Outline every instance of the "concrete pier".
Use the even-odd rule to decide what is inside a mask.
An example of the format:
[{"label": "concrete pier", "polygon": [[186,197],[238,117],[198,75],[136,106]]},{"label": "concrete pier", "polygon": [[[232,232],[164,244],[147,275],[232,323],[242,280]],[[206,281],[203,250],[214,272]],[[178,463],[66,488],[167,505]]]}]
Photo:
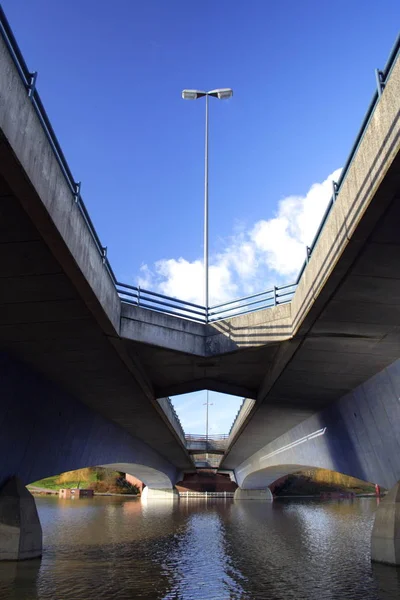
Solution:
[{"label": "concrete pier", "polygon": [[156,489],[145,487],[142,492],[141,498],[142,502],[147,502],[150,500],[168,500],[172,501],[179,500],[179,495],[178,491],[174,488],[168,489]]},{"label": "concrete pier", "polygon": [[37,558],[42,555],[42,531],[38,515],[34,498],[18,478],[13,477],[3,486],[0,492],[0,560],[6,560],[15,561],[27,559]]},{"label": "concrete pier", "polygon": [[371,546],[371,558],[373,561],[392,565],[400,565],[400,481],[390,491],[388,495],[384,498],[378,507],[376,514],[372,533]]},{"label": "concrete pier", "polygon": [[271,492],[269,488],[261,489],[245,489],[239,488],[235,491],[234,498],[235,501],[249,500],[256,501],[273,501],[273,497]]}]

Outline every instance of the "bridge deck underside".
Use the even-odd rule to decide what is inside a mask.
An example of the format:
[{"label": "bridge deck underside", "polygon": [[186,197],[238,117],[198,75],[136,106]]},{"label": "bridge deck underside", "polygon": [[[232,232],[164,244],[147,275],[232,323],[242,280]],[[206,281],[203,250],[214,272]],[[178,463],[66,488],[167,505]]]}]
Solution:
[{"label": "bridge deck underside", "polygon": [[215,356],[210,359],[146,345],[126,340],[124,343],[128,354],[138,355],[144,368],[151,376],[156,395],[160,397],[182,394],[205,389],[245,397],[255,398],[265,375],[265,371],[272,362],[279,347],[279,343],[250,349],[242,349],[238,352]]}]

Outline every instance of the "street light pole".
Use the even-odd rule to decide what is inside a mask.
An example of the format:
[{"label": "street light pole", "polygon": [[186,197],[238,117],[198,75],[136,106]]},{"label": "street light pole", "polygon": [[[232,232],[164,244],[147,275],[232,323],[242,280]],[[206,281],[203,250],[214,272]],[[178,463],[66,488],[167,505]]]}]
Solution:
[{"label": "street light pole", "polygon": [[206,314],[206,322],[208,322],[208,309],[209,305],[208,282],[208,240],[209,236],[208,231],[208,224],[209,220],[208,215],[208,149],[209,145],[208,141],[209,127],[209,97],[206,93],[206,103],[205,126],[205,169],[204,192],[204,303]]},{"label": "street light pole", "polygon": [[208,444],[208,420],[209,402],[209,393],[207,389],[206,409],[206,441]]},{"label": "street light pole", "polygon": [[206,404],[205,402],[206,408],[206,460],[208,460],[208,435],[209,427],[208,423],[209,417],[209,406],[212,405],[210,406],[214,405],[211,403],[210,405],[209,400],[209,392],[207,389],[206,394]]},{"label": "street light pole", "polygon": [[205,133],[205,164],[204,187],[204,293],[205,315],[206,323],[208,323],[209,297],[209,291],[208,238],[209,238],[208,227],[209,218],[208,211],[208,159],[209,135],[209,95],[218,99],[226,99],[231,98],[233,94],[233,90],[229,88],[220,88],[209,92],[197,90],[192,90],[186,89],[182,91],[182,99],[194,100],[206,96]]}]

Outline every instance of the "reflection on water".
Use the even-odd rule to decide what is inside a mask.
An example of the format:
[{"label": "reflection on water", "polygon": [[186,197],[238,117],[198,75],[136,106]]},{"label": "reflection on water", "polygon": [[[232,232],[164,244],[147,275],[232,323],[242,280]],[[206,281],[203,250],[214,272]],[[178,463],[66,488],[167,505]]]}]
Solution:
[{"label": "reflection on water", "polygon": [[110,497],[68,500],[47,497],[36,499],[44,533],[44,555],[41,561],[29,561],[21,563],[0,563],[0,598],[15,600],[75,600],[83,598],[130,600],[137,598],[156,600],[187,600],[330,599],[392,599],[400,597],[400,569],[370,564],[370,538],[376,501],[368,499],[329,501],[292,500],[267,503],[193,499],[176,502],[150,502],[143,506],[137,499]]}]

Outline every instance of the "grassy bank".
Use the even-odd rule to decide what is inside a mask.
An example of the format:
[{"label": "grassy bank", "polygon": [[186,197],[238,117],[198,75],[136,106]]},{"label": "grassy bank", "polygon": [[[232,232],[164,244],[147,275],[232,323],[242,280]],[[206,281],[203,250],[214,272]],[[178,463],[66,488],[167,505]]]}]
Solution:
[{"label": "grassy bank", "polygon": [[374,493],[375,489],[374,484],[367,482],[335,472],[323,469],[310,469],[288,475],[275,482],[271,487],[272,493],[276,496],[318,495],[324,492],[333,492],[363,494]]},{"label": "grassy bank", "polygon": [[124,475],[116,471],[99,467],[94,468],[88,468],[67,472],[40,480],[32,483],[31,486],[53,490],[77,488],[92,489],[98,493],[121,493],[135,495],[139,493],[138,488],[125,480]]}]

